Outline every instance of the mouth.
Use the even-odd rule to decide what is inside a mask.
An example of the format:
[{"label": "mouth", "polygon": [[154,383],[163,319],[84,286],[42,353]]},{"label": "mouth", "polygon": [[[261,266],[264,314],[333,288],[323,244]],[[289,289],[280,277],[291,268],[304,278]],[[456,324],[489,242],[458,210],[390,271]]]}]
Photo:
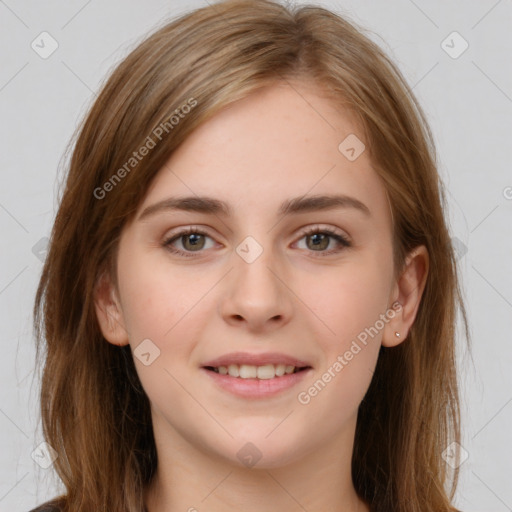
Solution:
[{"label": "mouth", "polygon": [[251,365],[239,364],[230,364],[226,366],[202,366],[200,369],[215,387],[235,397],[254,400],[271,399],[294,389],[314,370],[311,366],[296,366],[280,364]]},{"label": "mouth", "polygon": [[218,374],[240,379],[249,379],[268,380],[276,378],[281,378],[285,376],[302,372],[312,368],[311,366],[301,366],[303,367],[281,364],[268,364],[256,366],[257,365],[241,364],[232,364],[225,366],[203,366],[207,370]]},{"label": "mouth", "polygon": [[211,360],[204,361],[200,368],[201,372],[206,376],[215,387],[232,395],[246,399],[264,399],[275,397],[293,389],[313,372],[313,367],[308,359],[299,359],[288,354],[276,352],[255,353],[238,351],[226,354]]}]

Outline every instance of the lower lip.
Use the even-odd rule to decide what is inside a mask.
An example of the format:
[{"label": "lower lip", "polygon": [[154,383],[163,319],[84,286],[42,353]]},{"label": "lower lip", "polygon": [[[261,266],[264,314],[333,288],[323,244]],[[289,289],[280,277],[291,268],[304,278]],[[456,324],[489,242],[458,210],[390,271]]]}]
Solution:
[{"label": "lower lip", "polygon": [[253,378],[245,379],[223,375],[205,368],[201,368],[201,371],[206,372],[215,383],[223,389],[237,396],[245,398],[264,398],[271,397],[291,388],[296,385],[308,375],[312,368],[305,369],[296,373],[288,374],[270,379],[261,379]]}]

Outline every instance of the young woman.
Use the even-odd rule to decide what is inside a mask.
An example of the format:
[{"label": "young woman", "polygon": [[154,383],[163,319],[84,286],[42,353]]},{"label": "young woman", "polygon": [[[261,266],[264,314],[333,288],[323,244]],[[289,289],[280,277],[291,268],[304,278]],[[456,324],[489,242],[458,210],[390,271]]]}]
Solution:
[{"label": "young woman", "polygon": [[444,216],[445,197],[436,166],[433,142],[425,117],[396,66],[359,28],[332,12],[315,6],[285,7],[273,1],[233,1],[216,3],[173,20],[144,41],[113,72],[78,132],[35,303],[37,357],[44,360],[41,397],[43,433],[57,455],[54,466],[65,487],[62,495],[38,510],[131,512],[222,511],[450,512],[459,474],[445,463],[447,449],[455,450],[461,434],[454,342],[457,309],[469,334],[455,259]]}]

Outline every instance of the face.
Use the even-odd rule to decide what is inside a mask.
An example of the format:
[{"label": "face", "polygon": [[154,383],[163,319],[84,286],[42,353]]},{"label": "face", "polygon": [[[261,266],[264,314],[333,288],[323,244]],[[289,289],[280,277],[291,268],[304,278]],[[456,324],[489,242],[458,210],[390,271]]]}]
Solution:
[{"label": "face", "polygon": [[[126,226],[121,237],[117,262],[121,334],[115,343],[130,343],[139,377],[151,403],[155,433],[241,466],[245,449],[259,459],[258,467],[274,467],[287,464],[326,445],[332,446],[353,433],[358,407],[368,389],[383,337],[393,334],[391,305],[396,298],[392,256],[390,207],[383,184],[371,165],[367,150],[354,159],[362,148],[354,137],[340,145],[352,133],[362,140],[364,136],[349,114],[337,107],[312,85],[282,83],[261,90],[223,110],[189,136],[158,173],[133,222]],[[258,367],[295,357],[306,368],[295,374],[247,380],[203,368],[223,355],[233,362],[257,362]],[[173,206],[164,202],[187,197],[192,199]],[[280,370],[276,366],[257,371]],[[224,202],[226,211],[215,207]],[[246,353],[237,360],[233,353]]]}]

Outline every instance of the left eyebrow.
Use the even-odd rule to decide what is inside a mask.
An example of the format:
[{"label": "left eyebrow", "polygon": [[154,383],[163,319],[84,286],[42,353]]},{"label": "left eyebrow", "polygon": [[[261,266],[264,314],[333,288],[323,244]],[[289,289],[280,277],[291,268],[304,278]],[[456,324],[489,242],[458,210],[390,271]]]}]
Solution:
[{"label": "left eyebrow", "polygon": [[[278,215],[297,214],[317,211],[337,209],[346,209],[351,208],[362,213],[368,217],[372,217],[369,208],[359,200],[353,197],[345,195],[318,195],[305,197],[305,196],[288,199],[281,204],[278,211]],[[160,212],[180,210],[217,215],[222,215],[228,217],[232,215],[232,207],[227,203],[208,196],[188,196],[186,197],[180,197],[168,198],[149,206],[143,210],[137,220],[140,221],[148,217]]]}]

